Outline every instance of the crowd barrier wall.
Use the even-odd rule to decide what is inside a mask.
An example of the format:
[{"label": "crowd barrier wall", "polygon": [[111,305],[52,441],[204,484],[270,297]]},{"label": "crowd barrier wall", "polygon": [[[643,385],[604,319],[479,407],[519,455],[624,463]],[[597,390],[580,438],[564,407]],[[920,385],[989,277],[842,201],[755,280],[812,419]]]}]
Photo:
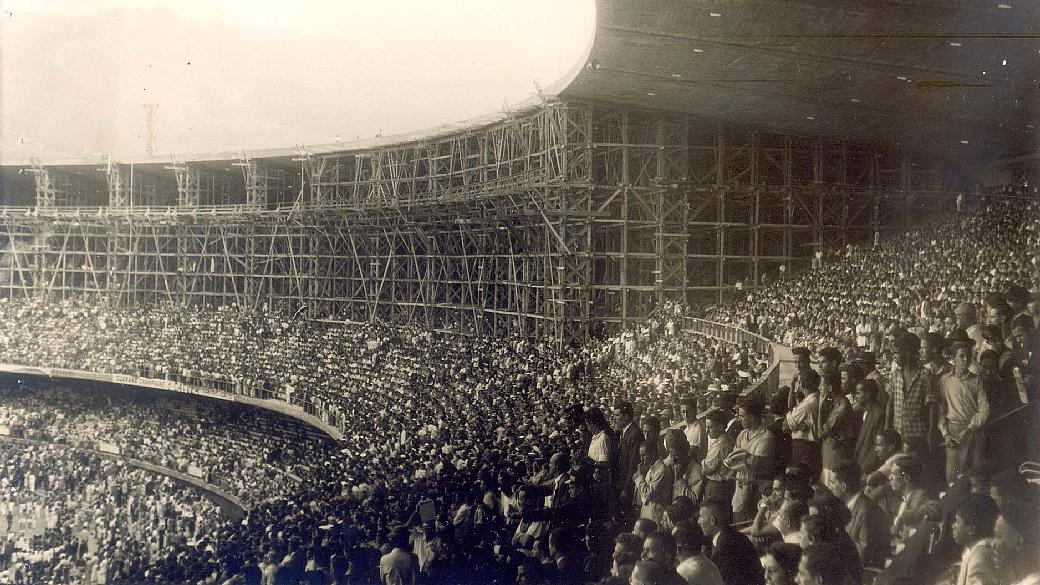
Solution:
[{"label": "crowd barrier wall", "polygon": [[775,343],[762,336],[737,327],[694,317],[685,317],[683,322],[685,330],[702,334],[715,339],[740,344],[749,344],[757,352],[762,353],[768,356],[769,365],[765,373],[750,384],[744,394],[758,392],[763,396],[772,396],[779,388],[779,379],[780,367],[779,353]]},{"label": "crowd barrier wall", "polygon": [[231,503],[243,512],[247,509],[244,503],[236,496],[218,486],[191,475],[144,461],[131,458],[97,449],[93,449],[36,439],[31,439],[0,436],[0,440],[23,445],[39,445],[54,446],[62,449],[93,453],[103,457],[120,460],[134,467],[170,477],[211,493]]},{"label": "crowd barrier wall", "polygon": [[[38,367],[15,364],[0,364],[0,373],[91,381],[156,389],[201,396],[258,407],[294,418],[315,428],[336,440],[342,440],[343,436],[338,427],[339,417],[319,404],[305,400],[297,393],[274,392],[261,386],[223,380],[212,380],[197,376],[183,376],[171,374],[166,378],[156,378],[113,373],[105,373],[59,368]],[[274,398],[281,395],[287,399]]]}]

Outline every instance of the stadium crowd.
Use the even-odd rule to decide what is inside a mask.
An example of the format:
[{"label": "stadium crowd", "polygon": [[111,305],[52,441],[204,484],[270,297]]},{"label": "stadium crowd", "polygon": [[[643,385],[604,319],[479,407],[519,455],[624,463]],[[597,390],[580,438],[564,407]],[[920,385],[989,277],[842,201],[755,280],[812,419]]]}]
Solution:
[{"label": "stadium crowd", "polygon": [[[226,383],[230,389],[330,411],[345,437],[341,445],[297,450],[300,483],[282,497],[255,497],[243,523],[224,523],[204,536],[173,540],[145,569],[111,582],[202,583],[634,583],[857,585],[861,583],[1016,583],[1038,578],[1037,469],[1018,466],[1034,430],[1037,376],[1036,265],[1040,242],[1035,210],[996,203],[910,232],[869,250],[853,248],[803,275],[751,293],[747,300],[711,313],[797,345],[798,371],[788,386],[769,394],[757,383],[770,364],[749,348],[682,331],[683,306],[664,303],[640,328],[578,349],[525,340],[474,338],[371,325],[311,323],[237,308],[104,307],[81,301],[16,300],[0,303],[0,362]],[[161,459],[199,438],[189,423],[173,429],[150,456]],[[287,450],[292,438],[272,436],[270,450]],[[980,327],[971,317],[985,306],[988,324]],[[231,421],[226,431],[233,440],[241,421]]]},{"label": "stadium crowd", "polygon": [[[1027,287],[1037,279],[1040,262],[1040,204],[1032,201],[989,199],[984,207],[947,215],[874,246],[851,246],[819,267],[747,293],[744,299],[708,310],[709,319],[750,327],[788,346],[822,347],[835,346],[848,357],[864,350],[874,353],[882,369],[894,359],[882,341],[893,328],[902,327],[921,337],[929,332],[947,336],[957,327],[968,329],[976,343],[977,355],[988,348],[1001,353],[1016,341],[1012,331],[1015,318],[1026,314],[1033,322],[1034,330],[1040,326],[1040,303]],[[982,327],[1000,325],[1000,339],[982,337]]]},{"label": "stadium crowd", "polygon": [[148,565],[168,546],[191,542],[215,531],[223,516],[217,506],[197,490],[180,484],[165,476],[151,473],[96,454],[52,445],[18,444],[0,441],[0,457],[4,472],[0,480],[0,583],[110,583],[120,581],[143,582]]},{"label": "stadium crowd", "polygon": [[188,397],[160,392],[136,391],[129,395],[125,390],[77,383],[76,388],[51,384],[40,388],[14,385],[0,392],[0,425],[9,428],[18,427],[24,437],[91,449],[110,450],[130,458],[201,478],[239,498],[246,507],[293,491],[309,466],[319,465],[328,449],[328,439],[294,419],[252,408],[231,407],[218,402],[192,400]]}]

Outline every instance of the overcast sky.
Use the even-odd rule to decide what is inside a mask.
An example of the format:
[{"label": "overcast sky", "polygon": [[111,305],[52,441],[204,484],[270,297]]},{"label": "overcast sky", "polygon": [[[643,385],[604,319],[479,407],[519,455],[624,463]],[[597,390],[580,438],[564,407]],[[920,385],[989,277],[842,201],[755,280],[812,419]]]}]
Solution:
[{"label": "overcast sky", "polygon": [[0,0],[0,162],[22,162],[32,155],[47,159],[103,154],[137,159],[146,153],[149,109],[152,105],[155,154],[196,153],[342,142],[414,131],[502,110],[532,95],[536,84],[548,88],[581,60],[593,35],[595,0],[296,0],[288,3],[265,0]]}]

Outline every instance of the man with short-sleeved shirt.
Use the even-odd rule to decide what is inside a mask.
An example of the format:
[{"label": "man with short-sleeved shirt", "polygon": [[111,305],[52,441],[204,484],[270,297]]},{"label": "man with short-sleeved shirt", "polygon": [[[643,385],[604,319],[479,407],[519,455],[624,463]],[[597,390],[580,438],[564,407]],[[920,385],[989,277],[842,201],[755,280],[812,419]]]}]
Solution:
[{"label": "man with short-sleeved shirt", "polygon": [[761,484],[772,480],[775,469],[775,458],[776,442],[775,438],[762,421],[763,408],[761,404],[753,400],[744,400],[738,408],[738,417],[743,428],[736,440],[734,448],[725,464],[736,473],[736,489],[732,502],[734,514],[738,522],[752,519],[756,505],[761,493]]},{"label": "man with short-sleeved shirt", "polygon": [[680,403],[680,413],[683,421],[671,427],[682,432],[685,436],[689,445],[696,448],[699,454],[703,452],[705,440],[705,433],[703,422],[698,419],[696,401],[694,398],[685,398]]},{"label": "man with short-sleeved shirt", "polygon": [[936,380],[932,372],[922,366],[919,359],[920,341],[918,337],[909,333],[903,333],[895,338],[896,354],[896,365],[893,369],[890,381],[891,397],[888,407],[885,427],[893,429],[900,433],[904,443],[919,448],[927,447],[931,438],[934,442],[935,423],[937,416]]},{"label": "man with short-sleeved shirt", "polygon": [[791,435],[792,441],[792,460],[805,467],[810,476],[814,477],[818,475],[821,470],[821,455],[820,444],[816,433],[818,426],[816,418],[818,414],[820,376],[813,370],[807,369],[800,372],[799,376],[801,385],[806,394],[805,398],[793,409],[786,414],[783,424],[783,430]]}]

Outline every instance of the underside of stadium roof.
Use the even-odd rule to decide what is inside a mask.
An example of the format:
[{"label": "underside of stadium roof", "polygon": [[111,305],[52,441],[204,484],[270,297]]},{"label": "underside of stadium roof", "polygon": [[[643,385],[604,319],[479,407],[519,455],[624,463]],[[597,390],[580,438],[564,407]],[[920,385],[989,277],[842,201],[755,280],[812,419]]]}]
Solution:
[{"label": "underside of stadium roof", "polygon": [[34,160],[0,168],[0,231],[4,239],[0,296],[36,293],[108,295],[123,303],[152,298],[191,303],[285,304],[314,318],[416,322],[425,326],[586,339],[597,326],[622,327],[640,320],[655,303],[676,297],[691,303],[717,302],[808,265],[814,253],[876,238],[883,230],[904,228],[981,184],[1005,183],[1040,171],[1036,122],[1040,98],[1040,7],[1019,0],[950,2],[940,1],[599,0],[595,35],[586,56],[559,82],[508,112],[372,141],[244,152],[231,143],[224,153],[65,161]]},{"label": "underside of stadium roof", "polygon": [[1040,3],[1011,0],[887,0],[868,2],[845,0],[648,0],[637,2],[600,2],[594,45],[585,70],[561,93],[566,97],[580,97],[707,116],[731,122],[812,134],[841,135],[888,145],[901,145],[983,165],[1037,153],[1040,109]]}]

